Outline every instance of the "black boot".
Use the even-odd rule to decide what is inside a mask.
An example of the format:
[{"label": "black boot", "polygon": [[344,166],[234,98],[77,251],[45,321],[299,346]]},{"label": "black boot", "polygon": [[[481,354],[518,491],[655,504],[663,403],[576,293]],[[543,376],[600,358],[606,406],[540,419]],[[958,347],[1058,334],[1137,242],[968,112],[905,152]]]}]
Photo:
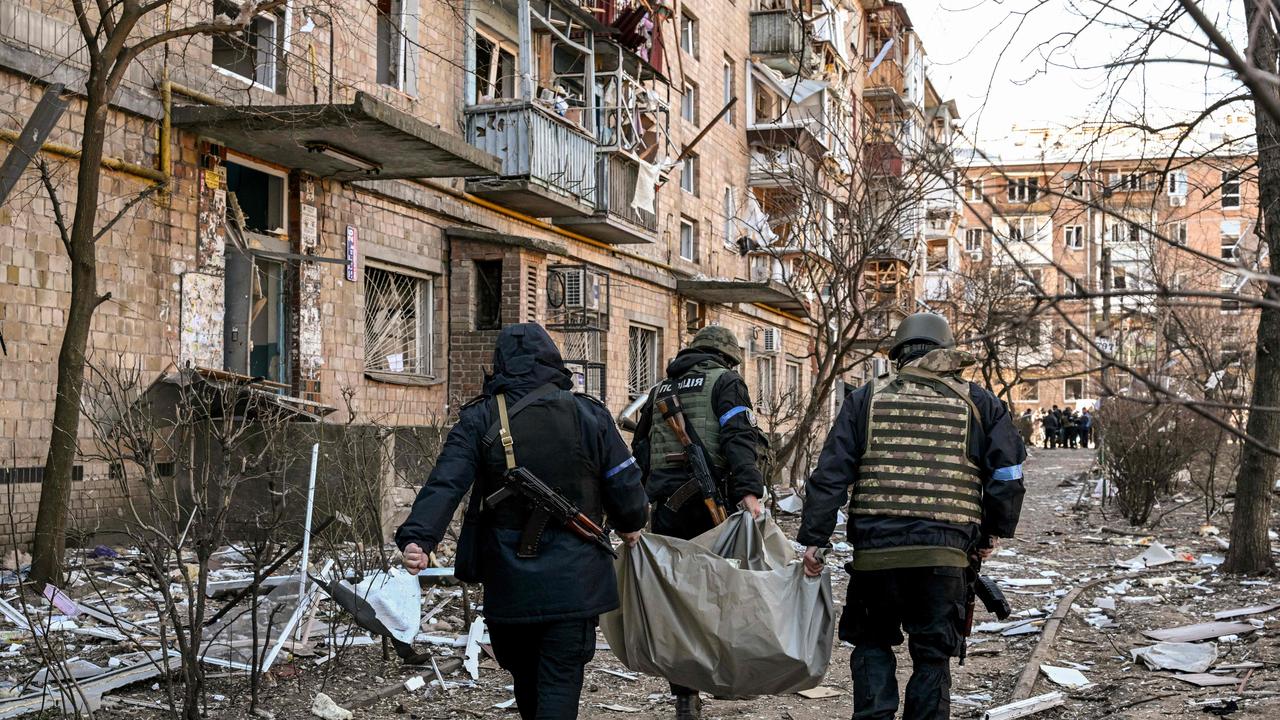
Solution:
[{"label": "black boot", "polygon": [[676,697],[676,720],[700,720],[701,714],[701,703],[699,695],[695,694],[689,695],[680,695]]}]

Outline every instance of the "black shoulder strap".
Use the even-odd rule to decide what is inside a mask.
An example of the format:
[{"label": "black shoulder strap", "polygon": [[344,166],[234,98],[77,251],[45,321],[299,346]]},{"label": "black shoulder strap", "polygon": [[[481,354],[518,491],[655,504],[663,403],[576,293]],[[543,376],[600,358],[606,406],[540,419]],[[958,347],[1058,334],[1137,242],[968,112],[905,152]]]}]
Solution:
[{"label": "black shoulder strap", "polygon": [[[508,417],[513,417],[530,405],[560,389],[555,383],[547,383],[531,391],[508,409]],[[495,421],[488,429],[482,441],[483,447],[488,448],[497,438],[501,429],[501,421]]]}]

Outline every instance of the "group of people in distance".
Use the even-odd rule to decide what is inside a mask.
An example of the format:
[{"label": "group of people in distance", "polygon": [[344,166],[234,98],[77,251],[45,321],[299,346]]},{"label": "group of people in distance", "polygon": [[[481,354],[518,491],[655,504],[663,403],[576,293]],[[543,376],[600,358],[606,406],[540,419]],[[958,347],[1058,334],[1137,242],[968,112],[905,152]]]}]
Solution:
[{"label": "group of people in distance", "polygon": [[[1041,409],[1037,414],[1028,408],[1023,413],[1018,424],[1026,443],[1030,445],[1040,444],[1044,449],[1059,448],[1089,448],[1093,439],[1093,417],[1089,409],[1075,410],[1069,407],[1063,409],[1054,404],[1051,409]],[[1039,437],[1034,436],[1038,430]]]}]

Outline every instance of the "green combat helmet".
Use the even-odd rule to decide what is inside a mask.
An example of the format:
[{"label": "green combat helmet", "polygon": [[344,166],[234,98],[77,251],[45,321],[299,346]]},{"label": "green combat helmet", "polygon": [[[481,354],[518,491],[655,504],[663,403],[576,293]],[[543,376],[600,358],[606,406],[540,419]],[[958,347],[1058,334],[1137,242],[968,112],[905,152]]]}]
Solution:
[{"label": "green combat helmet", "polygon": [[695,335],[689,346],[691,348],[703,348],[718,351],[731,359],[735,366],[743,362],[742,352],[735,334],[724,326],[712,325],[703,328]]},{"label": "green combat helmet", "polygon": [[954,337],[947,321],[943,316],[929,312],[917,312],[905,318],[896,329],[893,346],[889,349],[889,359],[896,360],[906,346],[919,343],[932,343],[944,348],[954,347],[955,343]]}]

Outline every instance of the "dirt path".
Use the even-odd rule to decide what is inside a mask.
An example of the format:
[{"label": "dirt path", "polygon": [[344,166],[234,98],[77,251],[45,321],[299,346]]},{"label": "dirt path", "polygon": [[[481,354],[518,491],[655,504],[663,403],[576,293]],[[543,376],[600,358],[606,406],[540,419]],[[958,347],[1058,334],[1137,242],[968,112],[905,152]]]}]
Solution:
[{"label": "dirt path", "polygon": [[[1108,581],[1077,599],[1047,657],[1050,663],[1081,669],[1093,686],[1075,690],[1057,687],[1039,677],[1034,693],[1062,690],[1070,695],[1065,706],[1037,715],[1042,719],[1205,717],[1205,707],[1224,707],[1216,698],[1239,698],[1233,718],[1280,718],[1280,642],[1276,641],[1277,612],[1252,616],[1266,627],[1240,636],[1237,642],[1217,642],[1219,663],[1262,662],[1249,677],[1243,694],[1236,687],[1199,688],[1131,663],[1128,649],[1149,644],[1140,631],[1208,621],[1216,611],[1280,601],[1277,586],[1266,580],[1243,580],[1215,575],[1212,567],[1183,562],[1166,565],[1121,589]],[[1079,478],[1093,462],[1090,451],[1035,451],[1027,466],[1028,495],[1019,534],[988,564],[987,575],[1017,582],[1005,588],[1016,613],[1032,616],[1051,612],[1062,595],[1084,582],[1128,573],[1115,562],[1140,555],[1153,537],[1175,552],[1197,557],[1223,553],[1216,539],[1199,535],[1202,519],[1194,502],[1168,515],[1150,535],[1130,534],[1122,519],[1101,511],[1092,480]],[[383,662],[374,648],[357,648],[329,666],[316,667],[304,658],[283,665],[289,675],[264,692],[266,708],[278,719],[307,717],[314,693],[322,688],[340,704],[361,692],[410,675],[394,662]],[[967,664],[953,673],[953,717],[971,717],[1006,701],[1040,636],[1033,620],[1030,634],[1007,636],[998,632],[974,632]],[[600,650],[588,668],[581,718],[672,718],[673,709],[665,681],[644,676],[632,682],[604,671],[626,671],[607,650]],[[356,718],[417,718],[516,717],[494,706],[510,699],[509,676],[486,659],[479,683],[462,682],[444,699],[409,693],[356,712]],[[707,700],[705,718],[773,718],[799,720],[850,716],[849,647],[837,643],[824,686],[840,691],[839,697],[817,700],[794,695],[737,701]],[[211,691],[226,699],[210,705],[211,717],[244,717],[246,694],[242,677],[211,681]],[[842,606],[848,578],[834,558],[836,602]],[[106,716],[146,716],[140,708],[113,709]],[[902,649],[899,664],[904,684],[909,661]],[[155,700],[160,693],[142,690],[134,697]],[[796,519],[785,518],[782,525],[793,535]],[[979,611],[978,625],[995,620]],[[1226,532],[1227,517],[1213,519]],[[1089,622],[1115,626],[1097,629]],[[1116,610],[1098,610],[1099,602]]]}]

